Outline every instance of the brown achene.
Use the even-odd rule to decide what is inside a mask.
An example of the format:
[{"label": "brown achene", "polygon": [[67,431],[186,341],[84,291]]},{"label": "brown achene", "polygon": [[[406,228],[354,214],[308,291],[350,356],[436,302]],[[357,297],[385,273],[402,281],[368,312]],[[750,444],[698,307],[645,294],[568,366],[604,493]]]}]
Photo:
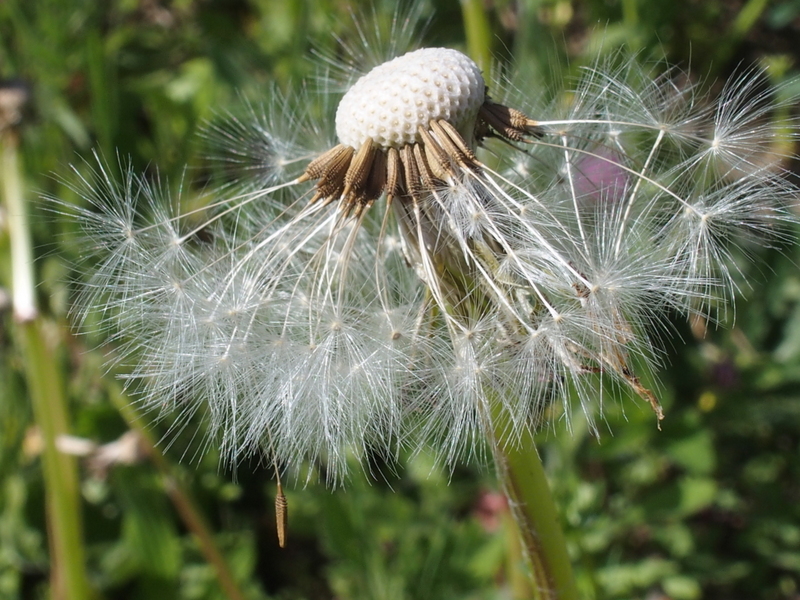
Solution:
[{"label": "brown achene", "polygon": [[[338,200],[340,210],[344,216],[359,216],[385,192],[389,204],[395,197],[409,197],[416,203],[421,195],[432,191],[449,179],[456,177],[458,170],[480,171],[481,165],[470,146],[452,124],[442,118],[429,121],[427,129],[421,126],[418,130],[418,142],[397,148],[380,148],[369,138],[358,149],[342,144],[337,145],[310,162],[297,182],[317,180],[312,203],[319,201],[327,204]],[[525,142],[542,134],[537,123],[519,111],[491,101],[487,99],[479,109],[475,129],[475,137],[478,142],[490,137],[497,137],[513,142]]]}]

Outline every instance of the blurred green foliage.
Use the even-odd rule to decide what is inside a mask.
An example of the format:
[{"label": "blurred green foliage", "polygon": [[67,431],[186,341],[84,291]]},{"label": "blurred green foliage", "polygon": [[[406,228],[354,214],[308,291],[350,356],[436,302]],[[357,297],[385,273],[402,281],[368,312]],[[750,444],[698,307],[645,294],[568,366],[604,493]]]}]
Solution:
[{"label": "blurred green foliage", "polygon": [[[167,461],[155,460],[140,430],[145,420],[121,414],[109,376],[103,376],[102,350],[86,350],[100,341],[73,337],[66,319],[76,250],[73,228],[34,203],[31,208],[40,255],[37,270],[41,300],[50,321],[49,335],[60,341],[59,364],[68,377],[74,435],[97,444],[110,444],[132,429],[141,446],[127,465],[108,466],[87,460],[81,470],[84,524],[90,579],[100,597],[124,600],[225,598],[215,571],[175,501],[175,482],[206,518],[244,598],[331,598],[420,599],[520,597],[508,566],[520,558],[504,511],[491,506],[493,478],[490,468],[463,467],[450,475],[422,455],[403,465],[387,465],[377,456],[368,475],[355,474],[344,490],[333,492],[314,482],[287,490],[290,514],[289,548],[278,550],[271,502],[275,492],[271,468],[255,460],[232,471],[221,469],[213,447],[203,454],[196,431],[184,431],[159,446]],[[754,283],[722,327],[697,336],[685,323],[675,323],[676,341],[667,343],[660,392],[668,415],[660,432],[648,407],[607,396],[599,441],[577,411],[569,421],[557,418],[540,436],[540,445],[563,516],[582,592],[586,598],[800,599],[800,260],[797,247],[768,254],[762,267],[743,274]],[[314,71],[314,51],[336,55],[338,38],[355,44],[351,12],[367,16],[374,5],[326,0],[115,0],[7,0],[0,4],[0,78],[20,78],[32,85],[34,101],[21,136],[29,201],[46,192],[70,202],[80,201],[58,181],[95,148],[105,156],[128,156],[138,171],[158,170],[177,186],[186,168],[201,169],[205,164],[196,133],[202,122],[248,98],[257,103],[273,83],[283,87],[301,82]],[[655,3],[644,0],[498,0],[486,4],[493,52],[504,61],[513,60],[536,87],[548,86],[623,44],[644,60],[665,57],[695,73],[724,79],[740,62],[769,64],[777,81],[797,70],[800,5],[796,0],[675,0]],[[12,317],[5,309],[0,330],[0,599],[46,598],[49,564],[39,446],[23,378],[20,351],[11,343]],[[425,43],[467,48],[459,3],[438,0],[420,9],[430,20]],[[8,239],[0,229],[0,283],[8,285]],[[374,13],[390,16],[393,3],[377,1]],[[145,428],[159,439],[170,423],[156,423]]]}]

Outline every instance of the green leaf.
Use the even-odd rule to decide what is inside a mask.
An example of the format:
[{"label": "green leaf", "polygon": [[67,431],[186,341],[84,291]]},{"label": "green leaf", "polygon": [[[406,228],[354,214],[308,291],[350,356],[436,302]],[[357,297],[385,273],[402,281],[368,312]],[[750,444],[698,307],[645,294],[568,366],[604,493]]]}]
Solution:
[{"label": "green leaf", "polygon": [[679,510],[682,515],[687,516],[695,513],[708,507],[713,503],[717,493],[717,484],[715,480],[708,478],[686,477],[679,482],[680,496]]},{"label": "green leaf", "polygon": [[664,591],[668,596],[674,600],[695,600],[701,597],[702,593],[701,587],[695,579],[687,576],[676,575],[665,578],[662,584]]},{"label": "green leaf", "polygon": [[666,453],[672,460],[692,474],[697,475],[706,475],[711,473],[716,465],[716,456],[711,433],[709,429],[702,429],[689,436],[676,441],[667,446]]}]

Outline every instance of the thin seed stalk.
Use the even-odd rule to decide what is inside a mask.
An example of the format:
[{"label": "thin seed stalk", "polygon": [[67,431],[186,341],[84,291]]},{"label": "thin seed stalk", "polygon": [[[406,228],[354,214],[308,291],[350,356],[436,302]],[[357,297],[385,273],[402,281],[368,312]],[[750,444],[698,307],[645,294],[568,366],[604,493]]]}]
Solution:
[{"label": "thin seed stalk", "polygon": [[579,597],[563,532],[560,526],[558,511],[549,487],[542,463],[531,434],[527,433],[517,440],[506,440],[507,427],[501,414],[493,417],[495,439],[493,443],[495,460],[499,480],[508,499],[510,508],[529,561],[532,583],[530,591],[532,600],[578,600]]},{"label": "thin seed stalk", "polygon": [[15,336],[22,352],[29,396],[32,402],[34,417],[43,441],[42,464],[45,485],[46,505],[51,563],[51,595],[56,600],[84,600],[91,596],[85,568],[78,472],[75,460],[57,449],[57,437],[68,433],[67,402],[62,374],[58,367],[54,347],[48,342],[43,322],[36,309],[32,260],[33,254],[17,151],[18,141],[16,132],[8,131],[0,136],[0,177],[4,199],[7,206],[11,251],[14,312],[16,324]]},{"label": "thin seed stalk", "polygon": [[231,568],[214,539],[212,530],[200,509],[190,493],[175,474],[172,465],[159,449],[152,432],[148,427],[148,423],[142,418],[116,382],[110,382],[107,387],[111,401],[131,428],[135,430],[144,444],[148,456],[162,477],[165,490],[183,523],[194,536],[201,552],[214,571],[220,587],[228,600],[245,600],[245,595],[236,581]]}]

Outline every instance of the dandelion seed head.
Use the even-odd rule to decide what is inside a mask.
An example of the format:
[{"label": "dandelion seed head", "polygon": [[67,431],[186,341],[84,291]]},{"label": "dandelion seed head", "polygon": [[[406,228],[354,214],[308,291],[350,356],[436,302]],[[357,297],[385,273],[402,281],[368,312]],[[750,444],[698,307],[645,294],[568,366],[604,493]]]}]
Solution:
[{"label": "dandelion seed head", "polygon": [[[93,208],[80,212],[88,245],[100,254],[80,301],[85,315],[98,308],[103,326],[121,343],[120,360],[142,384],[141,399],[150,407],[181,410],[178,428],[203,409],[227,459],[263,451],[283,466],[323,465],[329,482],[338,484],[348,472],[348,457],[432,444],[445,462],[483,453],[486,439],[512,443],[541,425],[547,407],[560,401],[569,416],[571,394],[591,420],[602,406],[605,383],[634,392],[662,416],[655,396],[642,385],[638,372],[659,365],[658,337],[668,331],[664,315],[673,310],[708,316],[714,298],[728,299],[739,287],[732,253],[745,242],[784,239],[798,191],[779,174],[760,166],[749,147],[757,136],[764,153],[781,129],[770,123],[770,96],[748,81],[729,86],[716,106],[674,72],[654,77],[631,61],[622,68],[600,64],[584,72],[572,91],[527,114],[492,100],[476,63],[455,50],[434,48],[410,52],[377,66],[353,83],[336,108],[305,91],[298,103],[274,90],[265,110],[253,107],[209,134],[224,149],[223,165],[241,178],[210,193],[208,210],[180,213],[164,188],[129,173],[116,185],[102,166],[78,187]],[[367,61],[355,60],[347,69],[349,82]],[[334,121],[338,140],[319,134]]]},{"label": "dandelion seed head", "polygon": [[397,148],[420,141],[419,126],[427,127],[431,120],[443,119],[453,125],[465,139],[472,139],[477,113],[484,101],[485,83],[479,68],[471,59],[457,51],[444,48],[426,48],[408,53],[376,67],[356,82],[341,100],[336,113],[336,132],[340,142],[357,150],[368,139],[381,148]]}]

